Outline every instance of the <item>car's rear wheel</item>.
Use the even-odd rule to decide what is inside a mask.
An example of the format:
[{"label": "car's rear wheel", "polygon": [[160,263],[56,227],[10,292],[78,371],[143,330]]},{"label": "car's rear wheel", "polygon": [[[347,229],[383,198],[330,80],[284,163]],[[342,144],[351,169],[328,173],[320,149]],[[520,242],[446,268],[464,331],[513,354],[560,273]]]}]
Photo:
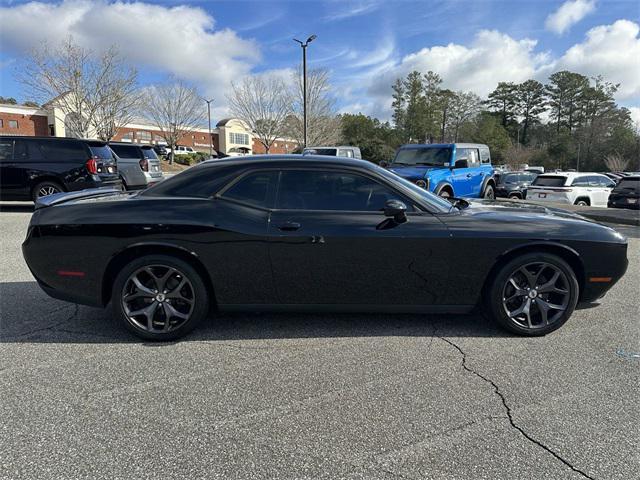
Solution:
[{"label": "car's rear wheel", "polygon": [[205,319],[209,310],[209,298],[204,282],[198,273],[189,263],[174,257],[163,255],[150,255],[135,260],[126,265],[117,276],[113,286],[112,304],[115,316],[132,332],[143,339],[163,341],[179,338],[192,330]]},{"label": "car's rear wheel", "polygon": [[59,193],[64,191],[62,187],[57,183],[52,181],[44,181],[39,183],[33,188],[32,193],[32,197],[35,202],[39,198],[54,194]]},{"label": "car's rear wheel", "polygon": [[485,189],[483,193],[483,198],[488,199],[495,199],[495,191],[493,185],[490,184],[485,187]]},{"label": "car's rear wheel", "polygon": [[589,199],[583,198],[579,198],[581,199],[577,199],[574,203],[574,205],[581,206],[590,206],[590,202]]},{"label": "car's rear wheel", "polygon": [[562,258],[552,254],[540,252],[520,256],[510,261],[500,269],[488,290],[487,307],[492,317],[503,327],[512,332],[529,336],[545,335],[559,328],[569,319],[575,308],[579,293],[579,286],[574,271]]},{"label": "car's rear wheel", "polygon": [[452,195],[450,191],[446,188],[444,188],[438,192],[438,196],[442,197],[447,199],[452,197]]},{"label": "car's rear wheel", "polygon": [[511,199],[521,199],[521,195],[517,194],[510,194],[508,198]]}]

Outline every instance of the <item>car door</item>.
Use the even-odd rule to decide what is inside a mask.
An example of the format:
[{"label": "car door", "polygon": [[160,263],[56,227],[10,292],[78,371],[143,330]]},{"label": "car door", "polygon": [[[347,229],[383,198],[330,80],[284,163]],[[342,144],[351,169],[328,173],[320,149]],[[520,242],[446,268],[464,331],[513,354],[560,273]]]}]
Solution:
[{"label": "car door", "polygon": [[455,168],[455,162],[461,160],[466,160],[468,164],[470,160],[470,149],[464,148],[458,148],[457,147],[453,164],[454,167],[451,171],[451,179],[455,197],[468,197],[473,196],[473,187],[474,181],[472,177],[474,174],[473,169],[468,167],[464,168]]},{"label": "car door", "polygon": [[[281,171],[275,208],[271,214],[269,225],[269,249],[276,289],[281,303],[290,304],[371,306],[380,305],[433,305],[439,303],[441,294],[449,288],[444,281],[449,264],[447,227],[434,215],[416,210],[411,202],[387,183],[358,172],[334,169],[286,169]],[[408,205],[408,222],[397,224],[384,217],[381,211],[389,199],[398,199]]]},{"label": "car door", "polygon": [[11,200],[16,198],[16,191],[18,188],[21,180],[21,176],[19,171],[19,167],[14,161],[13,155],[14,145],[14,139],[4,137],[0,139],[0,194],[3,199]]},{"label": "car door", "polygon": [[593,195],[595,202],[594,206],[600,206],[607,207],[608,199],[612,189],[615,185],[615,182],[603,176],[598,175],[596,176],[592,176],[590,182],[590,187],[593,191]]}]

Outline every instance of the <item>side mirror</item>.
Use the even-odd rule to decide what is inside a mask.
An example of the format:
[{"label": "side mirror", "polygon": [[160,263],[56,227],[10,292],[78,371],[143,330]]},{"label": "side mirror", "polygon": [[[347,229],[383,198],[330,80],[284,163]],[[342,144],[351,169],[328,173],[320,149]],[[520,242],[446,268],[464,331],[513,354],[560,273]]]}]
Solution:
[{"label": "side mirror", "polygon": [[383,160],[379,162],[379,166],[383,167],[384,168],[388,167],[389,163],[386,161]]},{"label": "side mirror", "polygon": [[398,200],[389,200],[385,203],[384,212],[385,217],[393,217],[393,220],[397,223],[403,223],[407,221],[406,213],[407,209],[406,205],[402,202]]},{"label": "side mirror", "polygon": [[466,159],[459,159],[457,160],[456,160],[453,168],[455,169],[462,168],[468,168],[469,166],[468,160]]}]

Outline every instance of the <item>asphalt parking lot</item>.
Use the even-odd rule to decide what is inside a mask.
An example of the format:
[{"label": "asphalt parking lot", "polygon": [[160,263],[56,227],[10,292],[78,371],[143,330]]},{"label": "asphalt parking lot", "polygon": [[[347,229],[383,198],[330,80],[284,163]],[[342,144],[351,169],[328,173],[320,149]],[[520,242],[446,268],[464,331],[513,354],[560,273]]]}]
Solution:
[{"label": "asphalt parking lot", "polygon": [[640,227],[619,227],[630,239],[630,270],[598,308],[578,311],[562,329],[544,338],[523,338],[507,335],[479,316],[345,315],[224,315],[180,342],[153,345],[136,340],[114,323],[107,311],[63,303],[47,297],[34,282],[19,252],[31,208],[12,206],[0,213],[0,418],[0,477],[8,479],[252,478],[481,479],[625,479],[638,478],[640,426]]}]

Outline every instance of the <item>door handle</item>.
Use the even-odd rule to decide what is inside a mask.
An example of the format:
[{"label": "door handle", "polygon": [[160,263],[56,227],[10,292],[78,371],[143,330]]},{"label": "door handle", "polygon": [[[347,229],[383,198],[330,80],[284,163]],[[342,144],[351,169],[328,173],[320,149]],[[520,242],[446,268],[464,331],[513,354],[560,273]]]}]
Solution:
[{"label": "door handle", "polygon": [[472,176],[471,172],[470,174],[469,172],[466,176],[467,178],[471,178]]},{"label": "door handle", "polygon": [[279,230],[284,231],[295,231],[301,228],[301,224],[296,222],[288,221],[283,224],[279,226],[278,227]]}]

